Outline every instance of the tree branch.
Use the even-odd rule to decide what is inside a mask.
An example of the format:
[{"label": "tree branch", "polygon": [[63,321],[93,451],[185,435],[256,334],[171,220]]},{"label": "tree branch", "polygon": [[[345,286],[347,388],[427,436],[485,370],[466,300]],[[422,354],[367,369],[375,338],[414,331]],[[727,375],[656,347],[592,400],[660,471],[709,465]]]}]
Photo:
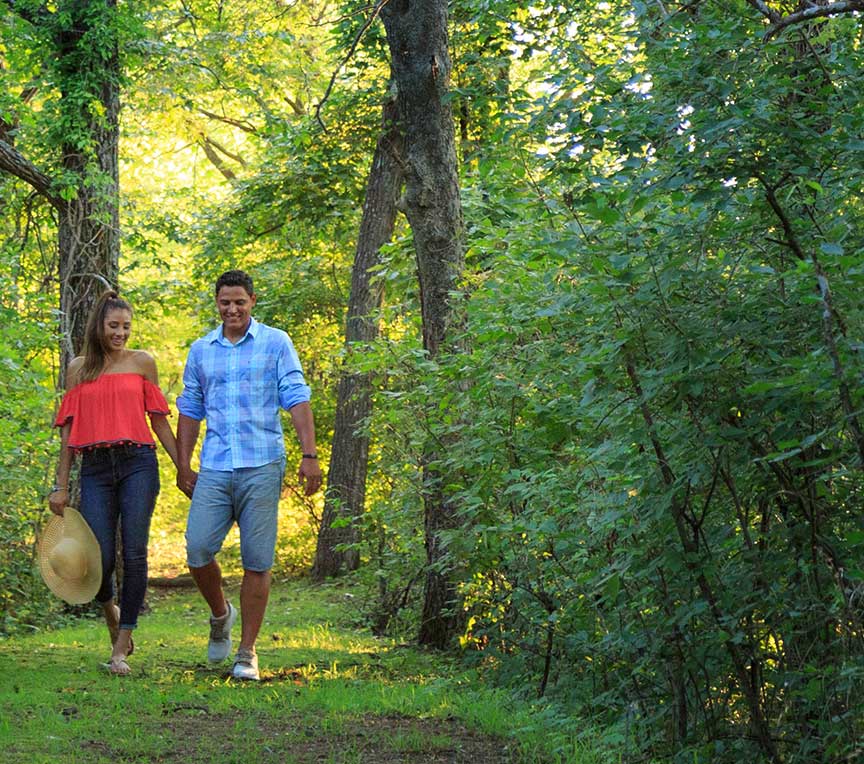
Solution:
[{"label": "tree branch", "polygon": [[335,83],[336,77],[348,61],[352,58],[361,39],[377,18],[382,8],[386,5],[389,0],[378,0],[372,10],[372,12],[357,34],[345,57],[333,73],[323,96],[320,102],[316,105],[315,114],[316,121],[321,125],[322,129],[326,132],[326,128],[321,117],[321,110],[328,99]]},{"label": "tree branch", "polygon": [[196,110],[201,114],[209,118],[231,125],[251,134],[257,134],[258,132],[257,128],[249,122],[237,120],[229,117],[218,115],[196,106]]},{"label": "tree branch", "polygon": [[777,11],[772,9],[762,0],[747,0],[748,4],[755,8],[759,13],[769,19],[774,24],[779,23],[783,16]]},{"label": "tree branch", "polygon": [[811,6],[804,9],[776,19],[772,19],[773,26],[766,34],[766,39],[776,36],[784,29],[795,24],[804,23],[817,18],[826,17],[855,12],[864,10],[864,0],[843,0],[823,6]]},{"label": "tree branch", "polygon": [[230,151],[218,142],[209,136],[205,136],[206,142],[221,153],[231,159],[232,159],[245,168],[248,165],[243,157]]},{"label": "tree branch", "polygon": [[41,171],[32,163],[11,145],[4,141],[0,140],[0,171],[4,171],[26,182],[49,201],[54,207],[61,208],[65,204],[62,199],[54,194],[51,189],[52,183],[51,178]]},{"label": "tree branch", "polygon": [[297,116],[304,116],[306,113],[306,108],[302,101],[302,97],[298,95],[297,99],[293,99],[289,96],[284,94],[283,98],[292,109]]},{"label": "tree branch", "polygon": [[236,179],[236,175],[225,163],[214,148],[212,142],[205,136],[201,136],[197,142],[204,152],[207,158],[213,165],[227,180],[232,181]]},{"label": "tree branch", "polygon": [[748,4],[754,8],[763,16],[771,22],[771,26],[764,36],[766,40],[776,36],[785,29],[794,25],[808,22],[818,18],[822,18],[864,10],[864,0],[842,0],[824,5],[809,4],[807,7],[784,16],[781,12],[771,8],[765,0],[747,0]]}]

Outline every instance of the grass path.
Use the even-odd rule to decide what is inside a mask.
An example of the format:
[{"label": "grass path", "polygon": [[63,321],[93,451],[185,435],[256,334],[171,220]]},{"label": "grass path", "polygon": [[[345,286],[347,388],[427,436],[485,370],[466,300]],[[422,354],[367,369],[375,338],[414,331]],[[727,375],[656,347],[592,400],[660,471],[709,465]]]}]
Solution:
[{"label": "grass path", "polygon": [[208,630],[204,605],[193,590],[151,590],[148,599],[152,612],[140,618],[130,677],[111,677],[103,666],[111,652],[103,623],[84,618],[68,628],[0,641],[0,760],[5,764],[99,764],[110,762],[181,762],[188,764],[305,764],[313,762],[340,764],[418,763],[525,764],[529,762],[574,761],[571,757],[548,759],[515,743],[513,709],[497,694],[479,687],[445,658],[380,640],[351,625],[350,594],[343,585],[312,587],[302,582],[275,585],[258,647],[262,674],[261,683],[240,683],[230,678],[228,663],[213,667],[205,658]]}]

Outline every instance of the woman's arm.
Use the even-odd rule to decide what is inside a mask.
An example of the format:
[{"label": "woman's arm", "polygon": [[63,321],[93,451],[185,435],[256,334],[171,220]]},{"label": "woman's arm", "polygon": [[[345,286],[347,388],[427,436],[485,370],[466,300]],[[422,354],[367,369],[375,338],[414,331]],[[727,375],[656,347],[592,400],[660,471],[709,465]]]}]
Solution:
[{"label": "woman's arm", "polygon": [[[71,428],[71,423],[67,421],[60,429],[61,435],[61,443],[57,469],[55,475],[55,486],[57,490],[53,490],[49,495],[48,499],[49,507],[54,514],[62,516],[63,512],[69,501],[69,483],[74,453],[68,446],[68,439]],[[79,370],[83,361],[83,357],[76,357],[70,363],[67,369],[65,380],[67,391],[77,385],[77,378]]]},{"label": "woman's arm", "polygon": [[[168,454],[176,468],[179,468],[177,445],[175,436],[165,415],[154,413],[150,413],[150,420],[151,427],[165,450]],[[149,381],[158,388],[158,371],[155,361],[151,355],[144,351],[138,351],[135,358],[141,373]]]},{"label": "woman's arm", "polygon": [[69,499],[69,483],[73,453],[68,447],[68,436],[72,425],[68,422],[61,427],[61,446],[55,480],[56,489],[51,492],[48,497],[49,507],[54,514],[62,516]]},{"label": "woman's arm", "polygon": [[153,430],[165,450],[168,454],[176,468],[180,467],[175,436],[165,415],[155,414],[150,414],[150,423]]}]

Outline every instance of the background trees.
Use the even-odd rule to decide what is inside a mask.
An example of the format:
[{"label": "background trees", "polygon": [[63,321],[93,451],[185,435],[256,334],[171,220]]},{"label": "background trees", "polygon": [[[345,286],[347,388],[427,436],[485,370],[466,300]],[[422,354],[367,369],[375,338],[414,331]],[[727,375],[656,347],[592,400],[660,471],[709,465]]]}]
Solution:
[{"label": "background trees", "polygon": [[[86,317],[99,294],[116,280],[120,242],[118,200],[118,149],[121,66],[118,46],[121,25],[114,0],[94,0],[90,2],[71,2],[55,5],[11,2],[4,13],[8,27],[9,59],[5,66],[8,82],[0,133],[0,169],[23,181],[53,207],[57,218],[57,271],[44,273],[46,278],[58,278],[61,338],[61,371],[82,346]],[[37,129],[27,131],[28,122]]]},{"label": "background trees", "polygon": [[[862,660],[861,381],[861,31],[859,18],[829,4],[791,10],[778,3],[589,3],[573,12],[555,4],[465,1],[449,4],[450,87],[442,96],[454,115],[457,174],[435,189],[459,187],[465,231],[440,299],[461,295],[461,313],[434,354],[423,338],[427,294],[416,272],[417,219],[399,220],[368,275],[373,299],[358,314],[381,331],[344,345],[343,326],[365,190],[390,76],[391,30],[370,16],[384,9],[352,3],[266,7],[215,4],[151,5],[134,39],[136,86],[125,88],[121,179],[128,225],[120,277],[142,304],[141,330],[162,350],[163,377],[175,380],[183,341],[209,324],[209,284],[217,271],[234,264],[256,272],[263,319],[288,326],[308,366],[326,454],[341,374],[359,374],[371,384],[372,413],[350,426],[367,439],[370,459],[362,515],[352,508],[348,553],[357,557],[359,616],[378,632],[415,637],[423,622],[420,581],[445,573],[464,659],[512,690],[536,696],[549,730],[593,719],[611,759],[842,761],[860,757]],[[21,181],[4,178],[3,253],[5,265],[3,370],[24,420],[2,434],[20,450],[2,469],[28,499],[31,515],[4,515],[4,580],[4,607],[20,621],[34,620],[23,608],[27,545],[48,448],[38,412],[50,398],[51,342],[41,290],[58,224]],[[13,44],[29,26],[9,15],[18,36],[4,35],[4,78],[16,73],[2,103],[5,135],[20,153],[43,136],[27,88],[39,59]],[[285,513],[304,522],[279,553],[286,570],[310,564],[321,507],[288,499]],[[436,530],[439,545],[430,567],[425,548],[430,465],[453,523]],[[390,1],[388,24],[406,8]],[[458,230],[456,207],[446,218]]]}]

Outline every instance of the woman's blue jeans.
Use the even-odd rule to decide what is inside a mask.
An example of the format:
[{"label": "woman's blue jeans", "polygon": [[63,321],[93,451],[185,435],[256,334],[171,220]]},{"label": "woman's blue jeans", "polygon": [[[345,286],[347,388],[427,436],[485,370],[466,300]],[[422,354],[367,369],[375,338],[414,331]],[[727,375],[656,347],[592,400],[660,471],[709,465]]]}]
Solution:
[{"label": "woman's blue jeans", "polygon": [[96,600],[103,604],[113,600],[117,526],[119,521],[123,551],[123,575],[120,599],[120,628],[134,629],[146,592],[148,570],[147,557],[150,522],[159,490],[159,475],[155,449],[147,446],[126,445],[96,448],[83,453],[81,471],[81,497],[79,510],[90,526],[98,540],[101,551],[103,578]]}]

